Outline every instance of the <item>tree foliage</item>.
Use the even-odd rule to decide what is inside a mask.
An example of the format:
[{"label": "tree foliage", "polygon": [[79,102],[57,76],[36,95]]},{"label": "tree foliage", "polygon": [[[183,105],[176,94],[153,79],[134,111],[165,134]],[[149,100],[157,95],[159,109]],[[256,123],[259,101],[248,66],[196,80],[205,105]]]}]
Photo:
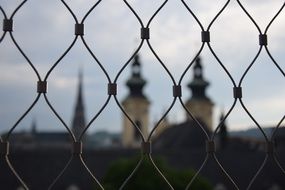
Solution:
[{"label": "tree foliage", "polygon": [[[148,157],[145,157],[142,162],[140,166],[126,185],[124,189],[131,190],[151,190],[170,189],[166,182],[163,179],[154,167],[150,161]],[[106,190],[117,190],[122,185],[124,181],[130,174],[132,172],[139,161],[139,158],[133,158],[131,159],[122,159],[118,160],[111,165],[105,176],[103,180],[104,186]],[[173,187],[173,188],[177,190],[184,189],[195,174],[194,170],[188,169],[182,170],[178,170],[170,167],[165,161],[161,159],[155,159],[155,163],[162,172]],[[209,183],[206,179],[201,177],[197,177],[193,184],[191,185],[190,190],[208,190],[213,189]]]}]

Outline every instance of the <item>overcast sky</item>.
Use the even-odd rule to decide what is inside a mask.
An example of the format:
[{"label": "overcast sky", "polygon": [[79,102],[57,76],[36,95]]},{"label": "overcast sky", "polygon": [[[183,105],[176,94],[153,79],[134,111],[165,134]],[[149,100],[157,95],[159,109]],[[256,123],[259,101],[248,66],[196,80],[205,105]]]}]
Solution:
[{"label": "overcast sky", "polygon": [[[13,35],[20,46],[39,72],[42,79],[74,39],[74,20],[71,15],[60,1],[46,1],[30,0],[15,14]],[[136,18],[122,1],[114,0],[103,0],[85,20],[85,33],[84,37],[90,47],[110,75],[112,81],[120,69],[130,57],[140,43],[140,25]],[[79,38],[74,46],[53,71],[48,79],[48,98],[65,122],[70,126],[76,95],[78,70],[81,66],[84,71],[84,92],[86,112],[88,121],[97,113],[107,98],[107,87],[108,81],[101,69],[84,47],[82,42]],[[198,51],[201,46],[200,27],[180,1],[170,0],[150,24],[150,42],[161,59],[169,69],[177,82],[185,69]],[[258,31],[236,2],[232,0],[225,10],[211,27],[211,45],[218,56],[238,84],[243,74],[258,51]],[[8,34],[0,45],[0,121],[1,131],[9,129],[36,98],[36,85],[37,77],[27,62],[16,48]],[[263,126],[276,126],[285,113],[285,77],[274,65],[264,48],[258,59],[246,76],[242,84],[243,90],[243,101],[257,121]],[[172,81],[145,43],[139,53],[143,66],[143,76],[149,82],[145,88],[145,93],[151,101],[150,120],[153,128],[154,122],[160,118],[172,102]],[[207,90],[207,94],[215,104],[215,126],[221,110],[228,111],[234,101],[232,91],[233,84],[222,68],[206,46],[201,53],[202,63],[205,69],[205,78],[212,84]],[[29,129],[33,120],[37,122],[38,128],[44,130],[63,130],[65,129],[47,106],[42,96],[39,101],[33,109],[18,126],[16,130],[25,130]],[[268,48],[284,73],[285,27],[285,10],[276,19],[268,30]],[[263,31],[271,19],[285,2],[281,0],[247,0],[242,2]],[[122,124],[121,118],[122,114],[112,98],[107,107],[90,128],[90,131],[101,130],[120,131]],[[197,1],[186,1],[206,28],[215,15],[226,1]],[[255,126],[238,102],[227,121],[229,128],[234,131]],[[130,3],[138,13],[145,25],[158,7],[164,1],[143,0],[145,1],[133,0]],[[81,0],[72,1],[68,0],[67,3],[80,21],[95,1]],[[120,76],[118,80],[118,99],[122,101],[128,92],[125,86],[125,81],[130,75],[130,67],[127,67]],[[183,121],[185,114],[178,100],[168,117],[171,122]],[[21,1],[17,0],[1,0],[1,5],[9,18],[12,12]],[[187,100],[191,95],[186,85],[192,78],[191,68],[182,81],[183,89],[183,100]],[[5,19],[1,12],[0,20]]]}]

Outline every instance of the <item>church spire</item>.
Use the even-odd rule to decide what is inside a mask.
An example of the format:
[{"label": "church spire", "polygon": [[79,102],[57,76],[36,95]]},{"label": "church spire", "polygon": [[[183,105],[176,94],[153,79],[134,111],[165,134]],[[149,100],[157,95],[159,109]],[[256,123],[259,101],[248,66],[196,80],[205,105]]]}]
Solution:
[{"label": "church spire", "polygon": [[[192,113],[195,118],[200,120],[201,121],[208,127],[209,131],[212,131],[213,125],[213,103],[210,98],[206,95],[206,89],[209,85],[209,82],[204,79],[203,74],[203,68],[202,66],[200,57],[196,57],[193,73],[193,78],[191,82],[188,85],[192,92],[192,96],[190,97],[186,103],[186,106],[188,110]],[[187,119],[191,119],[191,117],[186,112]]]},{"label": "church spire", "polygon": [[79,73],[78,78],[78,82],[77,97],[75,107],[72,124],[72,130],[74,134],[77,139],[77,141],[79,137],[83,130],[84,130],[85,126],[85,116],[84,105],[82,88],[83,78],[82,70],[80,70]]},{"label": "church spire", "polygon": [[220,145],[222,149],[226,148],[228,141],[228,133],[226,121],[224,118],[225,118],[223,111],[220,116],[220,122],[222,122],[220,128],[219,133],[218,137],[219,136]]},{"label": "church spire", "polygon": [[144,137],[148,136],[149,118],[149,106],[150,102],[144,94],[143,92],[143,88],[146,84],[146,80],[142,78],[141,73],[141,63],[137,54],[132,62],[131,69],[131,77],[127,80],[126,84],[129,88],[129,92],[128,96],[124,99],[122,103],[123,107],[126,111],[130,117],[123,116],[123,122],[122,143],[123,147],[139,147],[141,144],[141,140],[139,131],[132,125],[134,124],[130,122],[129,117],[133,121],[140,130]]},{"label": "church spire", "polygon": [[141,64],[139,59],[139,55],[136,55],[132,64],[132,74],[130,78],[128,79],[126,84],[129,88],[130,91],[129,96],[130,97],[145,97],[143,93],[143,87],[145,86],[146,82],[141,76]]},{"label": "church spire", "polygon": [[192,91],[192,95],[191,99],[209,99],[206,95],[205,91],[209,84],[209,82],[204,79],[203,74],[203,68],[202,66],[200,57],[197,57],[196,62],[195,60],[194,71],[193,79],[188,85],[188,86],[191,90]]}]

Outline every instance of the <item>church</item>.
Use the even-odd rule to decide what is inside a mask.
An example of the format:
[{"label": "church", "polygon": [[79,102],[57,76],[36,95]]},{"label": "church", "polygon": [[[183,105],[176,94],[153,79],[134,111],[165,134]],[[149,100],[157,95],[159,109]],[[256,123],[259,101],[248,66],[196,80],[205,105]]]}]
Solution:
[{"label": "church", "polygon": [[[9,141],[13,144],[13,147],[18,148],[28,149],[51,148],[59,149],[64,148],[70,148],[70,144],[72,140],[70,134],[65,131],[48,131],[42,132],[37,130],[37,125],[36,120],[33,120],[31,128],[31,131],[13,132]],[[84,126],[86,126],[85,112],[83,94],[83,90],[82,86],[83,80],[82,72],[80,69],[78,77],[77,95],[74,108],[73,117],[71,125],[71,130],[76,138],[77,139],[79,138],[84,129]],[[83,137],[83,142],[87,139],[85,139],[86,135],[85,134]]]},{"label": "church", "polygon": [[[151,104],[147,96],[143,91],[147,82],[142,75],[142,64],[139,55],[136,55],[131,64],[131,74],[126,83],[129,93],[121,102],[122,106],[128,115],[122,114],[122,130],[121,134],[113,134],[106,132],[99,132],[92,135],[88,134],[88,130],[82,137],[83,145],[89,148],[117,147],[126,148],[139,148],[141,144],[141,134],[145,137],[148,137],[150,124],[150,114],[149,112]],[[167,136],[168,133],[173,135],[180,131],[187,137],[192,136],[196,138],[201,138],[200,143],[204,144],[205,136],[204,131],[210,134],[213,129],[213,102],[206,94],[206,89],[210,83],[204,79],[203,72],[203,67],[199,56],[194,63],[193,72],[193,79],[188,83],[188,87],[191,91],[192,96],[185,102],[185,106],[189,110],[196,120],[196,123],[185,110],[185,122],[178,124],[171,124],[163,120],[159,127],[155,130],[154,137],[156,143],[156,147],[168,146],[166,142],[174,142],[173,139]],[[14,132],[11,139],[16,147],[24,146],[25,148],[32,147],[52,147],[56,148],[65,147],[69,147],[72,140],[70,134],[65,131],[63,132],[43,132],[37,131],[37,124],[33,120],[31,131],[25,132]],[[71,123],[71,130],[78,140],[86,125],[85,108],[83,90],[83,74],[80,69],[78,76],[77,93],[75,101],[73,115]],[[182,132],[179,128],[190,130],[188,133]],[[134,124],[140,129],[141,133],[135,128]],[[192,139],[196,144],[199,142],[191,138],[186,139]],[[201,124],[197,127],[197,121]]]},{"label": "church", "polygon": [[[193,146],[200,143],[204,144],[205,138],[205,134],[203,134],[203,130],[208,133],[212,132],[213,128],[213,107],[214,105],[212,101],[206,94],[206,89],[210,83],[204,79],[203,72],[203,68],[200,57],[198,57],[195,62],[193,72],[193,79],[188,83],[188,87],[191,91],[192,95],[185,103],[186,108],[190,111],[194,118],[200,125],[196,124],[192,117],[185,111],[186,120],[182,123],[178,124],[170,124],[164,120],[155,131],[155,147],[161,147],[163,146],[168,147],[178,142],[175,140],[178,136],[180,141],[188,139],[193,141]],[[149,123],[150,117],[149,112],[150,102],[143,91],[146,81],[142,76],[141,71],[141,65],[138,54],[136,55],[132,64],[131,75],[126,84],[129,89],[129,95],[123,100],[122,104],[125,110],[129,115],[130,118],[140,130],[145,138],[149,136]],[[128,118],[123,114],[122,146],[126,148],[139,147],[141,143],[141,137],[139,133]],[[195,140],[195,138],[200,138],[200,141]],[[172,138],[166,134],[172,134]],[[181,139],[184,135],[186,139]],[[181,135],[177,134],[181,132]]]},{"label": "church", "polygon": [[[58,181],[53,190],[84,190],[94,186],[94,181],[86,171],[80,162],[73,157],[70,151],[72,141],[70,135],[66,132],[39,132],[34,121],[30,132],[23,132],[13,133],[11,137],[11,152],[9,156],[14,167],[30,189],[47,189],[51,183],[70,159],[72,164],[68,170]],[[185,111],[186,116],[184,123],[170,124],[166,121],[162,122],[155,132],[152,140],[153,150],[153,156],[162,156],[173,167],[178,169],[191,168],[198,171],[206,157],[206,146],[207,135],[213,134],[213,102],[206,92],[209,83],[204,76],[202,60],[198,56],[193,66],[193,78],[187,85],[191,92],[191,97],[184,103],[186,108],[192,113],[192,117]],[[121,136],[111,136],[107,134],[102,134],[98,141],[94,140],[93,136],[87,133],[83,137],[83,152],[84,159],[88,167],[100,181],[108,168],[108,164],[122,158],[130,158],[140,152],[139,148],[141,144],[141,135],[146,137],[149,135],[150,117],[149,111],[151,104],[143,90],[147,82],[142,73],[142,64],[137,54],[132,61],[130,76],[126,82],[129,92],[121,103],[128,116],[122,114],[122,131]],[[224,167],[238,183],[240,189],[245,189],[260,166],[265,156],[262,142],[255,142],[249,139],[233,138],[228,135],[226,121],[224,121],[216,137],[216,155]],[[250,190],[282,190],[285,186],[284,175],[270,158]],[[85,109],[83,91],[83,75],[80,70],[78,77],[78,84],[71,129],[76,138],[79,138],[86,124],[85,117]],[[200,174],[208,179],[213,184],[214,190],[230,190],[235,188],[231,182],[224,174],[219,166],[213,159],[209,158],[202,169]],[[0,164],[0,188],[15,190],[21,189],[19,182],[5,163]],[[279,157],[285,158],[285,144],[281,134],[285,134],[280,129],[280,146],[275,147]],[[106,140],[110,142],[102,146],[96,146],[96,144]],[[134,126],[139,127],[140,133]],[[223,114],[219,120],[223,121]]]}]

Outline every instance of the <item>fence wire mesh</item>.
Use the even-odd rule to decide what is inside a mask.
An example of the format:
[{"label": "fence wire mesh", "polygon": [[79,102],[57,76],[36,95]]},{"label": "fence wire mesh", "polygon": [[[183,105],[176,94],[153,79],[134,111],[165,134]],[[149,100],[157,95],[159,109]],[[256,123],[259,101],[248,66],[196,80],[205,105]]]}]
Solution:
[{"label": "fence wire mesh", "polygon": [[[28,0],[23,0],[15,9],[11,15],[7,15],[6,10],[0,5],[1,14],[4,16],[3,25],[3,33],[1,34],[0,43],[6,38],[10,38],[14,44],[14,48],[18,50],[26,61],[27,66],[31,67],[37,79],[37,88],[36,97],[28,108],[9,130],[8,134],[0,138],[0,154],[19,181],[24,189],[30,189],[26,183],[14,168],[9,156],[9,144],[10,136],[17,127],[38,102],[41,97],[44,97],[45,103],[63,125],[72,139],[73,153],[68,161],[62,170],[50,185],[48,189],[53,189],[54,186],[67,169],[73,159],[78,158],[82,164],[94,181],[101,189],[105,189],[90,170],[82,157],[82,140],[84,135],[113,98],[121,112],[128,118],[132,125],[139,134],[142,141],[141,152],[141,157],[135,168],[130,173],[119,189],[124,189],[133,176],[140,167],[143,160],[147,159],[151,162],[157,173],[168,185],[169,189],[174,189],[168,180],[152,158],[152,141],[153,135],[160,124],[172,109],[175,104],[181,104],[187,113],[200,127],[204,133],[207,140],[205,152],[206,154],[203,163],[192,179],[190,179],[185,189],[191,189],[191,186],[203,168],[210,159],[214,160],[220,169],[230,181],[235,189],[240,189],[238,182],[234,180],[216,156],[215,142],[214,140],[221,126],[229,116],[238,103],[241,105],[244,111],[251,119],[255,124],[263,135],[267,145],[266,156],[262,164],[250,181],[246,189],[250,190],[252,185],[260,173],[270,157],[272,157],[282,173],[285,174],[284,169],[281,164],[274,149],[274,144],[273,142],[278,130],[285,118],[285,114],[280,120],[271,136],[267,135],[262,127],[252,114],[243,100],[243,91],[244,80],[256,62],[262,51],[265,51],[268,56],[273,63],[272,67],[276,67],[284,79],[285,74],[282,68],[271,53],[268,44],[269,28],[283,10],[285,3],[279,9],[263,31],[258,24],[253,18],[241,1],[235,0],[240,8],[256,28],[256,37],[259,38],[258,51],[242,75],[239,80],[235,80],[223,62],[216,53],[210,40],[212,35],[211,30],[219,16],[227,10],[230,0],[227,0],[208,25],[203,25],[191,7],[191,2],[182,0],[175,3],[183,5],[191,17],[196,21],[200,28],[201,32],[201,42],[199,50],[192,60],[189,60],[188,65],[179,78],[175,78],[164,62],[156,51],[152,44],[151,37],[152,22],[169,1],[165,0],[155,11],[146,23],[143,22],[140,16],[127,0],[121,1],[122,5],[128,8],[135,18],[140,27],[141,35],[141,40],[134,52],[124,64],[113,79],[106,70],[104,64],[100,62],[93,50],[89,46],[89,42],[85,39],[84,34],[85,22],[91,13],[96,16],[96,7],[100,5],[103,1],[99,0],[87,11],[84,17],[80,20],[70,7],[68,2],[61,0],[62,5],[66,8],[73,19],[75,27],[73,40],[44,76],[40,75],[36,67],[30,58],[26,55],[25,51],[18,42],[13,33],[16,28],[12,25],[17,21],[17,17]],[[49,100],[47,88],[50,74],[54,72],[54,69],[60,65],[62,60],[80,40],[82,41],[86,49],[101,69],[106,78],[108,91],[104,104],[91,120],[85,127],[80,136],[76,137],[70,128],[65,122]],[[173,99],[171,104],[150,132],[148,136],[144,136],[139,126],[131,118],[124,109],[117,96],[117,83],[122,74],[131,61],[140,51],[143,46],[148,47],[172,82],[173,94]],[[230,109],[226,111],[224,119],[214,128],[214,132],[210,135],[205,131],[203,126],[186,106],[182,99],[182,89],[181,84],[185,76],[197,58],[207,48],[211,53],[219,64],[221,70],[226,74],[232,85],[233,91],[233,99]]]}]

